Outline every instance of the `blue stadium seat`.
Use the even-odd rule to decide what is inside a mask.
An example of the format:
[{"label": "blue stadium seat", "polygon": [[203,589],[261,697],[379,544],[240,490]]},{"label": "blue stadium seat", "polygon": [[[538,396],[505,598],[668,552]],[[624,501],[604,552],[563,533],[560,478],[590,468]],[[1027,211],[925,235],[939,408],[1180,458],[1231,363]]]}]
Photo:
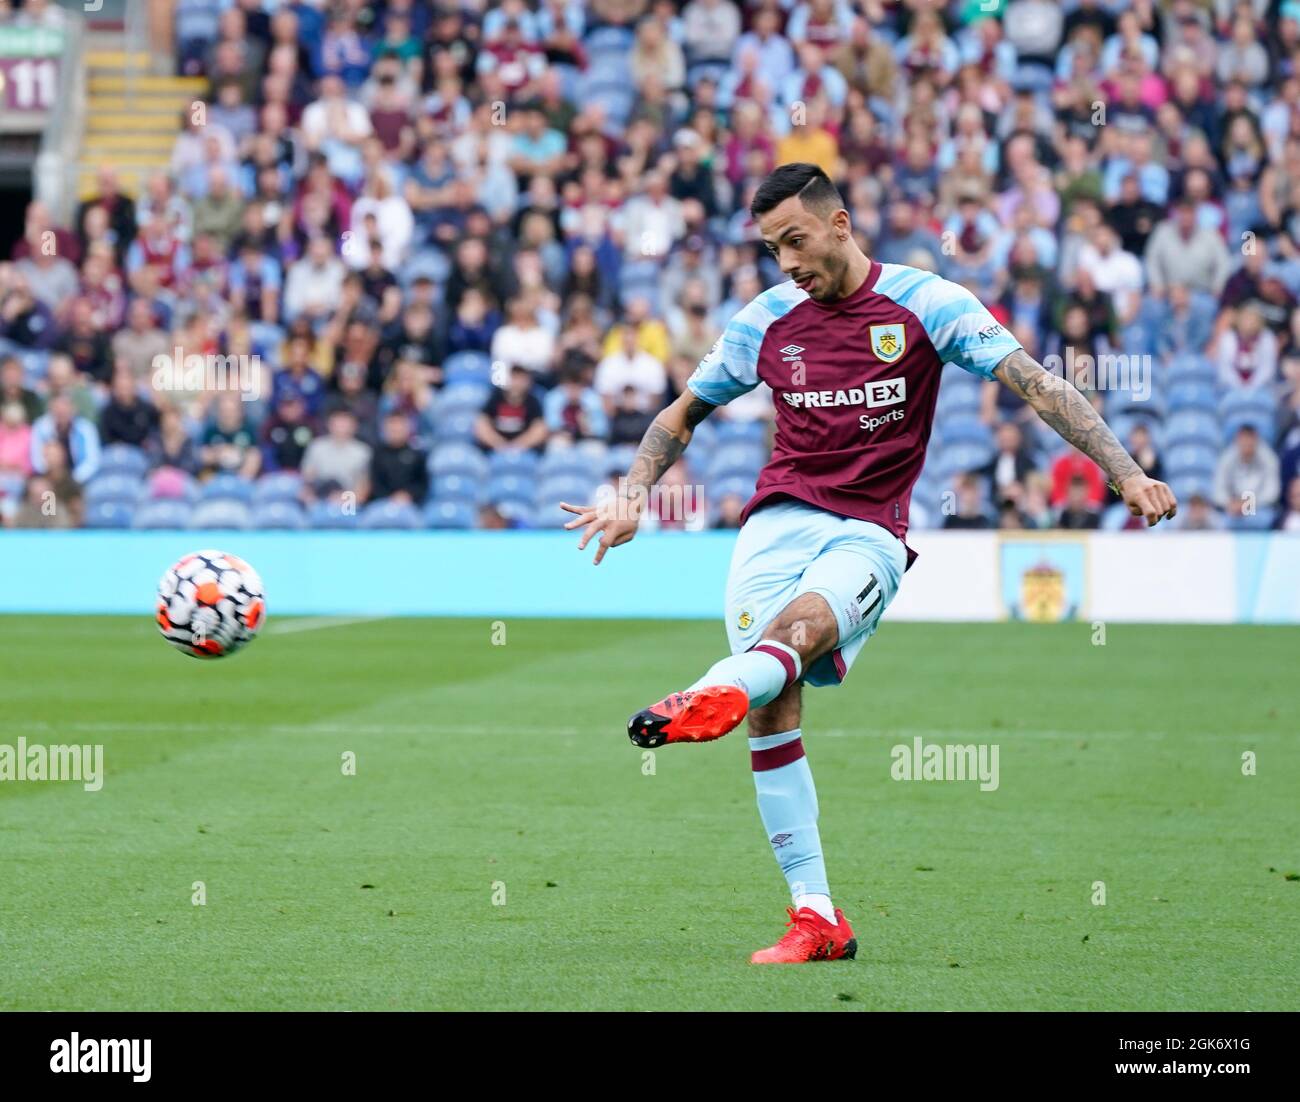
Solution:
[{"label": "blue stadium seat", "polygon": [[434,529],[468,529],[474,527],[477,517],[476,508],[469,502],[461,499],[453,500],[435,500],[425,507],[423,515],[427,527]]},{"label": "blue stadium seat", "polygon": [[[604,470],[607,475],[612,473],[625,474],[629,470],[637,451],[637,446],[632,444],[612,446],[607,452]],[[688,464],[706,466],[703,460],[708,450],[707,446],[693,438],[687,456]]]},{"label": "blue stadium seat", "polygon": [[192,511],[188,525],[191,529],[209,528],[246,530],[252,528],[252,515],[248,506],[242,502],[231,498],[219,498],[200,502]]},{"label": "blue stadium seat", "polygon": [[729,72],[730,66],[724,62],[708,61],[703,61],[698,63],[692,64],[688,67],[686,78],[688,88],[694,91],[700,82],[707,79],[719,84]]},{"label": "blue stadium seat", "polygon": [[1225,521],[1228,528],[1239,531],[1266,531],[1272,528],[1275,522],[1277,513],[1276,506],[1259,506],[1254,514],[1235,516],[1230,515],[1225,517]]},{"label": "blue stadium seat", "polygon": [[246,505],[252,501],[253,487],[251,482],[237,475],[221,472],[199,485],[199,503],[227,500],[236,501]]},{"label": "blue stadium seat", "polygon": [[909,531],[928,530],[936,527],[935,518],[940,515],[932,506],[929,498],[922,499],[914,493],[909,505]]},{"label": "blue stadium seat", "polygon": [[[535,507],[531,498],[511,498],[492,503],[493,507],[516,528],[531,528],[535,511]],[[572,515],[565,514],[570,520]]]},{"label": "blue stadium seat", "polygon": [[1152,355],[1155,350],[1155,338],[1158,332],[1155,328],[1145,323],[1140,318],[1121,330],[1119,346],[1127,355]]},{"label": "blue stadium seat", "polygon": [[531,515],[530,527],[545,530],[562,529],[564,525],[574,518],[573,514],[564,511],[557,504],[558,500],[539,501],[535,506]]},{"label": "blue stadium seat", "polygon": [[1214,411],[1219,403],[1215,387],[1207,382],[1178,380],[1170,383],[1164,397],[1166,414],[1170,415],[1184,409],[1197,408]]},{"label": "blue stadium seat", "polygon": [[555,477],[542,480],[534,496],[535,503],[540,506],[554,505],[560,501],[585,504],[593,502],[602,481],[594,476],[566,475],[562,474]]},{"label": "blue stadium seat", "polygon": [[295,502],[280,500],[271,500],[254,506],[252,513],[252,525],[258,529],[287,530],[302,530],[308,527],[306,512],[300,505]]},{"label": "blue stadium seat", "polygon": [[492,359],[487,353],[475,351],[463,351],[449,355],[442,363],[446,381],[444,390],[460,382],[467,382],[492,385]]},{"label": "blue stadium seat", "polygon": [[492,390],[491,384],[486,381],[462,380],[445,385],[437,395],[433,408],[434,423],[442,416],[468,409],[476,413],[481,410]]},{"label": "blue stadium seat", "polygon": [[657,310],[660,303],[660,274],[657,263],[648,261],[626,261],[620,271],[618,277],[620,294],[624,302],[637,298],[643,298],[649,301]]},{"label": "blue stadium seat", "polygon": [[765,446],[767,427],[763,421],[748,421],[720,420],[716,427],[715,439],[717,444],[740,443]]},{"label": "blue stadium seat", "polygon": [[626,124],[635,103],[635,92],[629,84],[603,84],[585,84],[584,99],[601,105],[605,109],[606,118],[610,125],[621,128]]},{"label": "blue stadium seat", "polygon": [[132,519],[132,528],[153,530],[186,528],[192,511],[190,505],[183,501],[165,499],[141,503],[135,510]]},{"label": "blue stadium seat", "polygon": [[1182,506],[1193,496],[1198,495],[1210,500],[1213,492],[1213,473],[1192,469],[1175,473],[1166,473],[1166,479]]},{"label": "blue stadium seat", "polygon": [[104,500],[93,502],[87,499],[85,507],[85,527],[96,529],[124,529],[132,527],[134,508],[133,503],[116,500]]},{"label": "blue stadium seat", "polygon": [[1011,81],[1012,87],[1018,89],[1024,88],[1031,89],[1036,92],[1045,92],[1050,90],[1054,81],[1054,76],[1051,70],[1042,65],[1022,62],[1018,63]]},{"label": "blue stadium seat", "polygon": [[1274,411],[1242,410],[1224,419],[1222,426],[1222,440],[1225,444],[1230,443],[1241,428],[1247,426],[1253,427],[1264,441],[1273,445],[1276,433]]},{"label": "blue stadium seat", "polygon": [[1266,441],[1272,443],[1276,429],[1276,404],[1271,394],[1257,391],[1238,391],[1226,392],[1218,405],[1218,415],[1222,425],[1222,437],[1225,442],[1231,439],[1242,425],[1253,425]]},{"label": "blue stadium seat", "polygon": [[355,509],[346,509],[336,502],[320,501],[313,504],[308,511],[308,521],[312,529],[325,530],[351,530],[358,527],[358,516]]},{"label": "blue stadium seat", "polygon": [[634,33],[626,27],[607,25],[588,31],[582,42],[590,53],[606,51],[628,53],[634,44]]},{"label": "blue stadium seat", "polygon": [[1109,417],[1124,413],[1146,413],[1150,415],[1160,415],[1165,407],[1165,397],[1155,389],[1154,380],[1149,379],[1145,380],[1146,386],[1136,385],[1139,381],[1133,372],[1127,381],[1129,385],[1122,387],[1111,385],[1110,389],[1103,391],[1103,408],[1106,416]]},{"label": "blue stadium seat", "polygon": [[133,475],[138,478],[144,475],[148,466],[147,458],[142,450],[131,445],[117,443],[106,446],[102,451],[99,468],[99,474],[116,474]]},{"label": "blue stadium seat", "polygon": [[977,415],[982,404],[978,387],[955,385],[945,382],[941,387],[936,406],[936,421],[941,422],[950,417]]},{"label": "blue stadium seat", "polygon": [[470,442],[474,440],[473,431],[478,415],[478,410],[462,409],[455,409],[445,414],[435,414],[434,427],[435,437],[439,444],[457,441]]},{"label": "blue stadium seat", "polygon": [[429,460],[429,470],[431,475],[459,474],[480,480],[484,480],[488,477],[489,461],[482,451],[476,446],[460,442],[450,442],[436,447],[431,454]]},{"label": "blue stadium seat", "polygon": [[22,474],[11,472],[9,473],[0,473],[0,499],[7,498],[15,502],[20,501],[24,496],[26,480]]},{"label": "blue stadium seat", "polygon": [[487,500],[495,505],[505,500],[526,500],[531,501],[535,494],[536,480],[526,475],[505,473],[493,476],[488,483],[486,492]]},{"label": "blue stadium seat", "polygon": [[711,418],[703,421],[694,429],[690,446],[694,447],[700,444],[711,446],[716,444],[720,425],[724,422],[722,418],[716,419]]},{"label": "blue stadium seat", "polygon": [[939,457],[939,473],[947,479],[959,474],[976,470],[986,465],[993,457],[993,447],[969,442],[963,442],[943,447]]},{"label": "blue stadium seat", "polygon": [[978,418],[967,415],[954,417],[945,420],[937,426],[943,446],[947,447],[958,444],[971,444],[990,449],[994,447],[993,431]]},{"label": "blue stadium seat", "polygon": [[1165,424],[1153,415],[1127,411],[1108,419],[1108,423],[1119,440],[1126,444],[1133,430],[1139,425],[1146,426],[1156,447],[1161,450],[1168,437]]},{"label": "blue stadium seat", "polygon": [[451,270],[451,262],[442,250],[435,248],[424,248],[411,255],[401,266],[400,275],[404,284],[408,286],[417,278],[422,276],[428,278],[435,284],[445,284]]},{"label": "blue stadium seat", "polygon": [[295,472],[285,471],[264,475],[253,484],[251,500],[251,504],[255,507],[271,503],[288,503],[295,504],[299,502],[302,485],[301,476]]},{"label": "blue stadium seat", "polygon": [[1252,229],[1264,219],[1257,192],[1254,188],[1244,191],[1229,187],[1223,197],[1228,220],[1228,237],[1230,241],[1241,242],[1243,233]]},{"label": "blue stadium seat", "polygon": [[739,496],[748,501],[755,491],[755,480],[737,476],[717,480],[709,484],[708,493],[710,500],[716,500],[731,494]]},{"label": "blue stadium seat", "polygon": [[1165,468],[1172,477],[1194,474],[1211,477],[1218,463],[1219,449],[1211,443],[1184,442],[1166,449],[1163,459]]},{"label": "blue stadium seat", "polygon": [[532,451],[499,451],[490,453],[488,461],[489,477],[495,477],[499,475],[514,474],[525,476],[533,476],[540,464],[538,454]]},{"label": "blue stadium seat", "polygon": [[760,445],[735,443],[718,446],[708,466],[710,480],[725,478],[731,475],[743,475],[756,474],[767,463],[768,455],[765,448]]},{"label": "blue stadium seat", "polygon": [[1213,365],[1202,355],[1191,353],[1185,353],[1169,359],[1166,365],[1165,383],[1167,387],[1186,382],[1202,384],[1214,388],[1217,383],[1217,374]]},{"label": "blue stadium seat", "polygon": [[602,51],[591,57],[587,69],[584,74],[587,89],[609,86],[618,87],[621,81],[626,80],[627,70],[627,56],[621,51]]},{"label": "blue stadium seat", "polygon": [[609,449],[608,445],[602,440],[589,439],[577,441],[572,447],[572,451],[585,458],[592,469],[601,470],[606,463]]},{"label": "blue stadium seat", "polygon": [[[686,456],[686,462],[691,469],[696,472],[707,471],[717,450],[716,437],[712,436],[700,437],[696,435],[691,439]],[[626,445],[622,447],[631,448],[630,452],[620,452],[628,456],[629,463],[636,453],[637,445]],[[621,469],[624,473],[628,468],[628,464],[624,464]],[[763,445],[764,452],[767,453],[766,445]]]},{"label": "blue stadium seat", "polygon": [[1167,447],[1186,442],[1199,443],[1217,446],[1220,439],[1220,424],[1218,418],[1208,411],[1198,408],[1187,408],[1171,414],[1165,425],[1165,440]]},{"label": "blue stadium seat", "polygon": [[563,475],[576,475],[584,477],[594,471],[599,472],[603,464],[594,461],[585,453],[573,448],[559,448],[546,452],[541,458],[537,471],[538,478],[547,478]]},{"label": "blue stadium seat", "polygon": [[436,476],[433,482],[432,493],[436,500],[460,500],[471,503],[476,506],[485,499],[486,485],[482,479],[474,475],[454,472]]},{"label": "blue stadium seat", "polygon": [[15,353],[22,365],[24,384],[28,389],[38,389],[47,377],[49,362],[49,352],[40,350],[26,350]]},{"label": "blue stadium seat", "polygon": [[139,498],[144,484],[138,475],[125,473],[99,473],[85,486],[85,498],[87,503],[120,502],[135,503]]},{"label": "blue stadium seat", "polygon": [[411,530],[425,527],[424,518],[419,508],[414,505],[387,500],[370,503],[362,510],[357,527],[366,530],[377,530],[392,529]]}]

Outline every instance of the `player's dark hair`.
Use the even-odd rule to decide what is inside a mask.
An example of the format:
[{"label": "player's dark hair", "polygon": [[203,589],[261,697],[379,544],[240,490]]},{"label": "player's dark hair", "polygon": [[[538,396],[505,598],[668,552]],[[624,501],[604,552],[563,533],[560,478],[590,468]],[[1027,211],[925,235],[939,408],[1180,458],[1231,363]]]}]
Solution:
[{"label": "player's dark hair", "polygon": [[770,211],[791,196],[798,196],[805,208],[826,218],[845,205],[839,191],[824,171],[817,165],[804,162],[794,162],[780,166],[764,179],[758,188],[750,205],[750,214],[756,218]]}]

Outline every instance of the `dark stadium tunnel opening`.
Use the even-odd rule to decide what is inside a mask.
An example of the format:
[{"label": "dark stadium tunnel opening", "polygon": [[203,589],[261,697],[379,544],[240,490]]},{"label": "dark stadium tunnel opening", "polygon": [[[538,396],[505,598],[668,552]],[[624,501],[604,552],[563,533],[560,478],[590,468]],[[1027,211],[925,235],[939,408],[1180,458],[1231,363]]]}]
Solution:
[{"label": "dark stadium tunnel opening", "polygon": [[23,238],[24,222],[20,212],[25,211],[33,198],[31,175],[0,173],[0,211],[7,212],[0,220],[0,255],[11,256],[14,246]]}]

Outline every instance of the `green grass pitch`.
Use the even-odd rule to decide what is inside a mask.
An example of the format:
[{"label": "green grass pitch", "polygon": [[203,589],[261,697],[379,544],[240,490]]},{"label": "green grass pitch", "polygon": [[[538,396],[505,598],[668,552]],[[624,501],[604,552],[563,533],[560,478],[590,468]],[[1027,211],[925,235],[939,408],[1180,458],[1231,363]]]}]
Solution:
[{"label": "green grass pitch", "polygon": [[[743,730],[712,746],[661,748],[649,773],[623,733],[629,712],[690,681],[724,650],[717,622],[506,621],[504,646],[488,620],[380,620],[277,633],[277,621],[242,655],[204,664],[170,650],[147,617],[0,617],[0,743],[103,743],[107,779],[97,794],[74,783],[1,783],[0,1009],[397,1009],[1230,1010],[1300,1009],[1300,747],[1297,743],[1299,633],[1294,628],[1109,626],[1104,646],[1093,645],[1091,625],[883,625],[843,688],[807,691],[804,724],[834,896],[856,925],[857,962],[755,969],[746,957],[781,933],[787,894],[757,818]],[[998,744],[1001,786],[891,780],[890,747],[919,735],[928,741]],[[1243,752],[1257,754],[1257,775],[1242,775]],[[356,776],[343,775],[342,755],[356,753]],[[1105,882],[1106,905],[1093,905],[1093,882]],[[206,905],[192,903],[194,881],[206,885]]]}]

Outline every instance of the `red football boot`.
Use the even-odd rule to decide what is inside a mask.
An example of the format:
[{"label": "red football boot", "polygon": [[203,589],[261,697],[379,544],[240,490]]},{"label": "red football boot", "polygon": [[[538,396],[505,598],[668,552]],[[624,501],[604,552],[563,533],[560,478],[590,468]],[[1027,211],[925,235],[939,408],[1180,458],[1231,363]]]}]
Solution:
[{"label": "red football boot", "polygon": [[741,723],[747,713],[749,704],[747,694],[737,686],[717,685],[675,693],[632,716],[628,723],[629,739],[640,748],[656,748],[666,743],[689,742],[706,742],[722,737]]},{"label": "red football boot", "polygon": [[790,918],[787,932],[774,946],[751,954],[751,963],[761,964],[782,963],[799,963],[824,960],[853,959],[858,947],[851,926],[841,910],[835,909],[836,924],[828,923],[818,912],[806,907],[797,911],[792,907],[787,909]]}]

